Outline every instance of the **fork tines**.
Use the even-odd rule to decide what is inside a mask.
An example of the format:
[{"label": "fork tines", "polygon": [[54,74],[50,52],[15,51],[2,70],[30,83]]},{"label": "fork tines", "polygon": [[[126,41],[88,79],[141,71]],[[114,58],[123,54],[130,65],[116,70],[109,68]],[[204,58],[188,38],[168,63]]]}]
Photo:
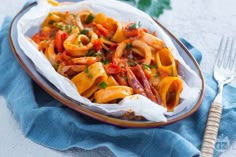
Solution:
[{"label": "fork tines", "polygon": [[222,37],[218,52],[216,62],[217,62],[216,66],[220,67],[223,66],[225,68],[233,69],[231,70],[234,71],[236,67],[236,47],[235,38],[231,37],[224,37],[226,36]]}]

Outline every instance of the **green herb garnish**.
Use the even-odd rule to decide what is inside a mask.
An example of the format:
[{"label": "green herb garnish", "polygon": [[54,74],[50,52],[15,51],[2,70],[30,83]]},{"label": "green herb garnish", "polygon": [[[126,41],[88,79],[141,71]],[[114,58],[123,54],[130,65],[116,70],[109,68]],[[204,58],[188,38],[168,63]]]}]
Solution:
[{"label": "green herb garnish", "polygon": [[90,78],[92,78],[92,75],[89,71],[88,66],[87,64],[85,71],[83,72],[85,72],[87,77]]},{"label": "green herb garnish", "polygon": [[69,34],[73,33],[72,32],[72,29],[70,29],[66,32]]},{"label": "green herb garnish", "polygon": [[94,15],[90,13],[87,17],[87,20],[86,18],[85,24],[89,24],[90,23],[94,20],[95,16]]},{"label": "green herb garnish", "polygon": [[138,23],[135,23],[128,27],[129,30],[136,29],[140,28],[141,26],[140,20]]},{"label": "green herb garnish", "polygon": [[138,64],[132,61],[128,61],[127,63],[131,66],[134,66]]},{"label": "green herb garnish", "polygon": [[88,35],[89,31],[90,30],[84,29],[79,33],[81,34]]},{"label": "green herb garnish", "polygon": [[103,89],[104,89],[108,86],[107,85],[104,81],[100,83],[99,86]]},{"label": "green herb garnish", "polygon": [[106,60],[103,61],[103,64],[106,65],[110,63],[110,61],[106,59]]},{"label": "green herb garnish", "polygon": [[94,49],[89,49],[85,56],[91,56],[95,53]]},{"label": "green herb garnish", "polygon": [[51,25],[55,23],[57,21],[53,20],[51,20],[47,23]]},{"label": "green herb garnish", "polygon": [[56,26],[60,28],[60,30],[64,31],[65,29],[65,27],[61,24],[57,24]]},{"label": "green herb garnish", "polygon": [[153,76],[156,78],[158,78],[160,75],[160,73],[158,72]]},{"label": "green herb garnish", "polygon": [[132,43],[127,43],[125,49],[128,50],[132,48]]},{"label": "green herb garnish", "polygon": [[89,72],[88,66],[87,64],[85,71],[84,72],[88,74]]},{"label": "green herb garnish", "polygon": [[96,52],[93,56],[95,57],[99,56],[102,57],[102,53],[100,51]]},{"label": "green herb garnish", "polygon": [[147,69],[150,68],[148,69],[157,68],[157,65],[153,65],[143,64],[144,69]]},{"label": "green herb garnish", "polygon": [[87,76],[88,78],[92,78],[93,77],[91,73],[88,73]]}]

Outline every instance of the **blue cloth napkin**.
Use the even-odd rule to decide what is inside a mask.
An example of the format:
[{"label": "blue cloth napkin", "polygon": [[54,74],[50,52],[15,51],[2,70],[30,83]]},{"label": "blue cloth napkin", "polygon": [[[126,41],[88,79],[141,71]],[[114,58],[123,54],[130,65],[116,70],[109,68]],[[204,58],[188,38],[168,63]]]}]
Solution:
[{"label": "blue cloth napkin", "polygon": [[[211,75],[205,74],[206,84],[206,93],[202,104],[198,111],[191,116],[174,124],[159,128],[143,129],[138,129],[122,128],[103,123],[83,115],[68,108],[50,96],[35,83],[31,79],[18,63],[11,50],[8,39],[8,30],[11,19],[7,18],[0,32],[0,94],[4,96],[13,115],[18,122],[22,131],[25,136],[35,142],[44,146],[58,150],[65,150],[76,147],[89,150],[101,147],[106,147],[112,151],[116,157],[154,157],[158,156],[165,157],[187,157],[200,156],[200,148],[209,107],[216,93],[217,86]],[[224,90],[224,96],[223,103],[224,109],[220,126],[219,135],[225,135],[229,141],[234,140],[236,133],[235,131],[236,127],[236,89],[230,86],[226,86]],[[186,41],[182,40],[188,48],[196,53],[197,60],[201,60],[201,53]],[[222,150],[217,149],[216,154]],[[107,156],[105,153],[101,156]]]}]

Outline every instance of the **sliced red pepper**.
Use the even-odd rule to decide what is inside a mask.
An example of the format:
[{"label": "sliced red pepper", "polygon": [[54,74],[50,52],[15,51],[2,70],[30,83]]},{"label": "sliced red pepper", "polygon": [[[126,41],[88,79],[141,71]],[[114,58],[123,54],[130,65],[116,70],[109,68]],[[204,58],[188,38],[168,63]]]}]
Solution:
[{"label": "sliced red pepper", "polygon": [[63,52],[64,50],[63,44],[66,39],[67,39],[68,35],[67,33],[60,30],[58,30],[56,34],[55,41],[55,46],[58,52]]},{"label": "sliced red pepper", "polygon": [[109,33],[108,29],[107,29],[100,24],[96,24],[96,27],[101,34],[106,37],[110,34]]},{"label": "sliced red pepper", "polygon": [[50,38],[50,34],[52,33],[52,30],[47,30],[49,31],[41,31],[37,33],[33,36],[32,37],[31,39],[36,43],[38,44],[42,41],[51,39]]},{"label": "sliced red pepper", "polygon": [[129,23],[131,24],[127,24],[124,29],[124,32],[125,36],[129,37],[133,37],[140,36],[142,32],[142,29],[141,28],[137,28],[135,27],[131,29],[131,27],[136,23]]},{"label": "sliced red pepper", "polygon": [[55,61],[58,63],[65,61],[69,61],[71,58],[68,54],[67,56],[67,52],[65,51],[62,53],[58,53],[56,56]]},{"label": "sliced red pepper", "polygon": [[105,70],[107,74],[115,74],[125,71],[125,69],[116,64],[112,63],[109,63],[106,67],[105,65]]},{"label": "sliced red pepper", "polygon": [[100,39],[97,39],[93,41],[94,50],[97,51],[101,50],[102,48],[102,43]]},{"label": "sliced red pepper", "polygon": [[41,36],[39,31],[38,33],[36,33],[33,37],[32,35],[32,40],[37,44],[39,44],[41,40]]}]

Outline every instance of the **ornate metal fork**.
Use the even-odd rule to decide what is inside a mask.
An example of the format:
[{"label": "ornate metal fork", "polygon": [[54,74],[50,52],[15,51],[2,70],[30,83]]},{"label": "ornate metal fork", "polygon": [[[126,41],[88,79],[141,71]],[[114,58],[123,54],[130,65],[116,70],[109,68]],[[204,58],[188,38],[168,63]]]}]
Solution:
[{"label": "ornate metal fork", "polygon": [[217,57],[216,62],[214,68],[214,77],[218,84],[218,92],[212,104],[209,112],[208,119],[206,127],[204,136],[201,150],[202,154],[202,157],[212,157],[214,154],[214,150],[220,122],[222,111],[222,94],[224,85],[229,83],[234,79],[236,63],[236,50],[234,47],[234,40],[233,38],[229,38],[223,37],[219,48]]}]

